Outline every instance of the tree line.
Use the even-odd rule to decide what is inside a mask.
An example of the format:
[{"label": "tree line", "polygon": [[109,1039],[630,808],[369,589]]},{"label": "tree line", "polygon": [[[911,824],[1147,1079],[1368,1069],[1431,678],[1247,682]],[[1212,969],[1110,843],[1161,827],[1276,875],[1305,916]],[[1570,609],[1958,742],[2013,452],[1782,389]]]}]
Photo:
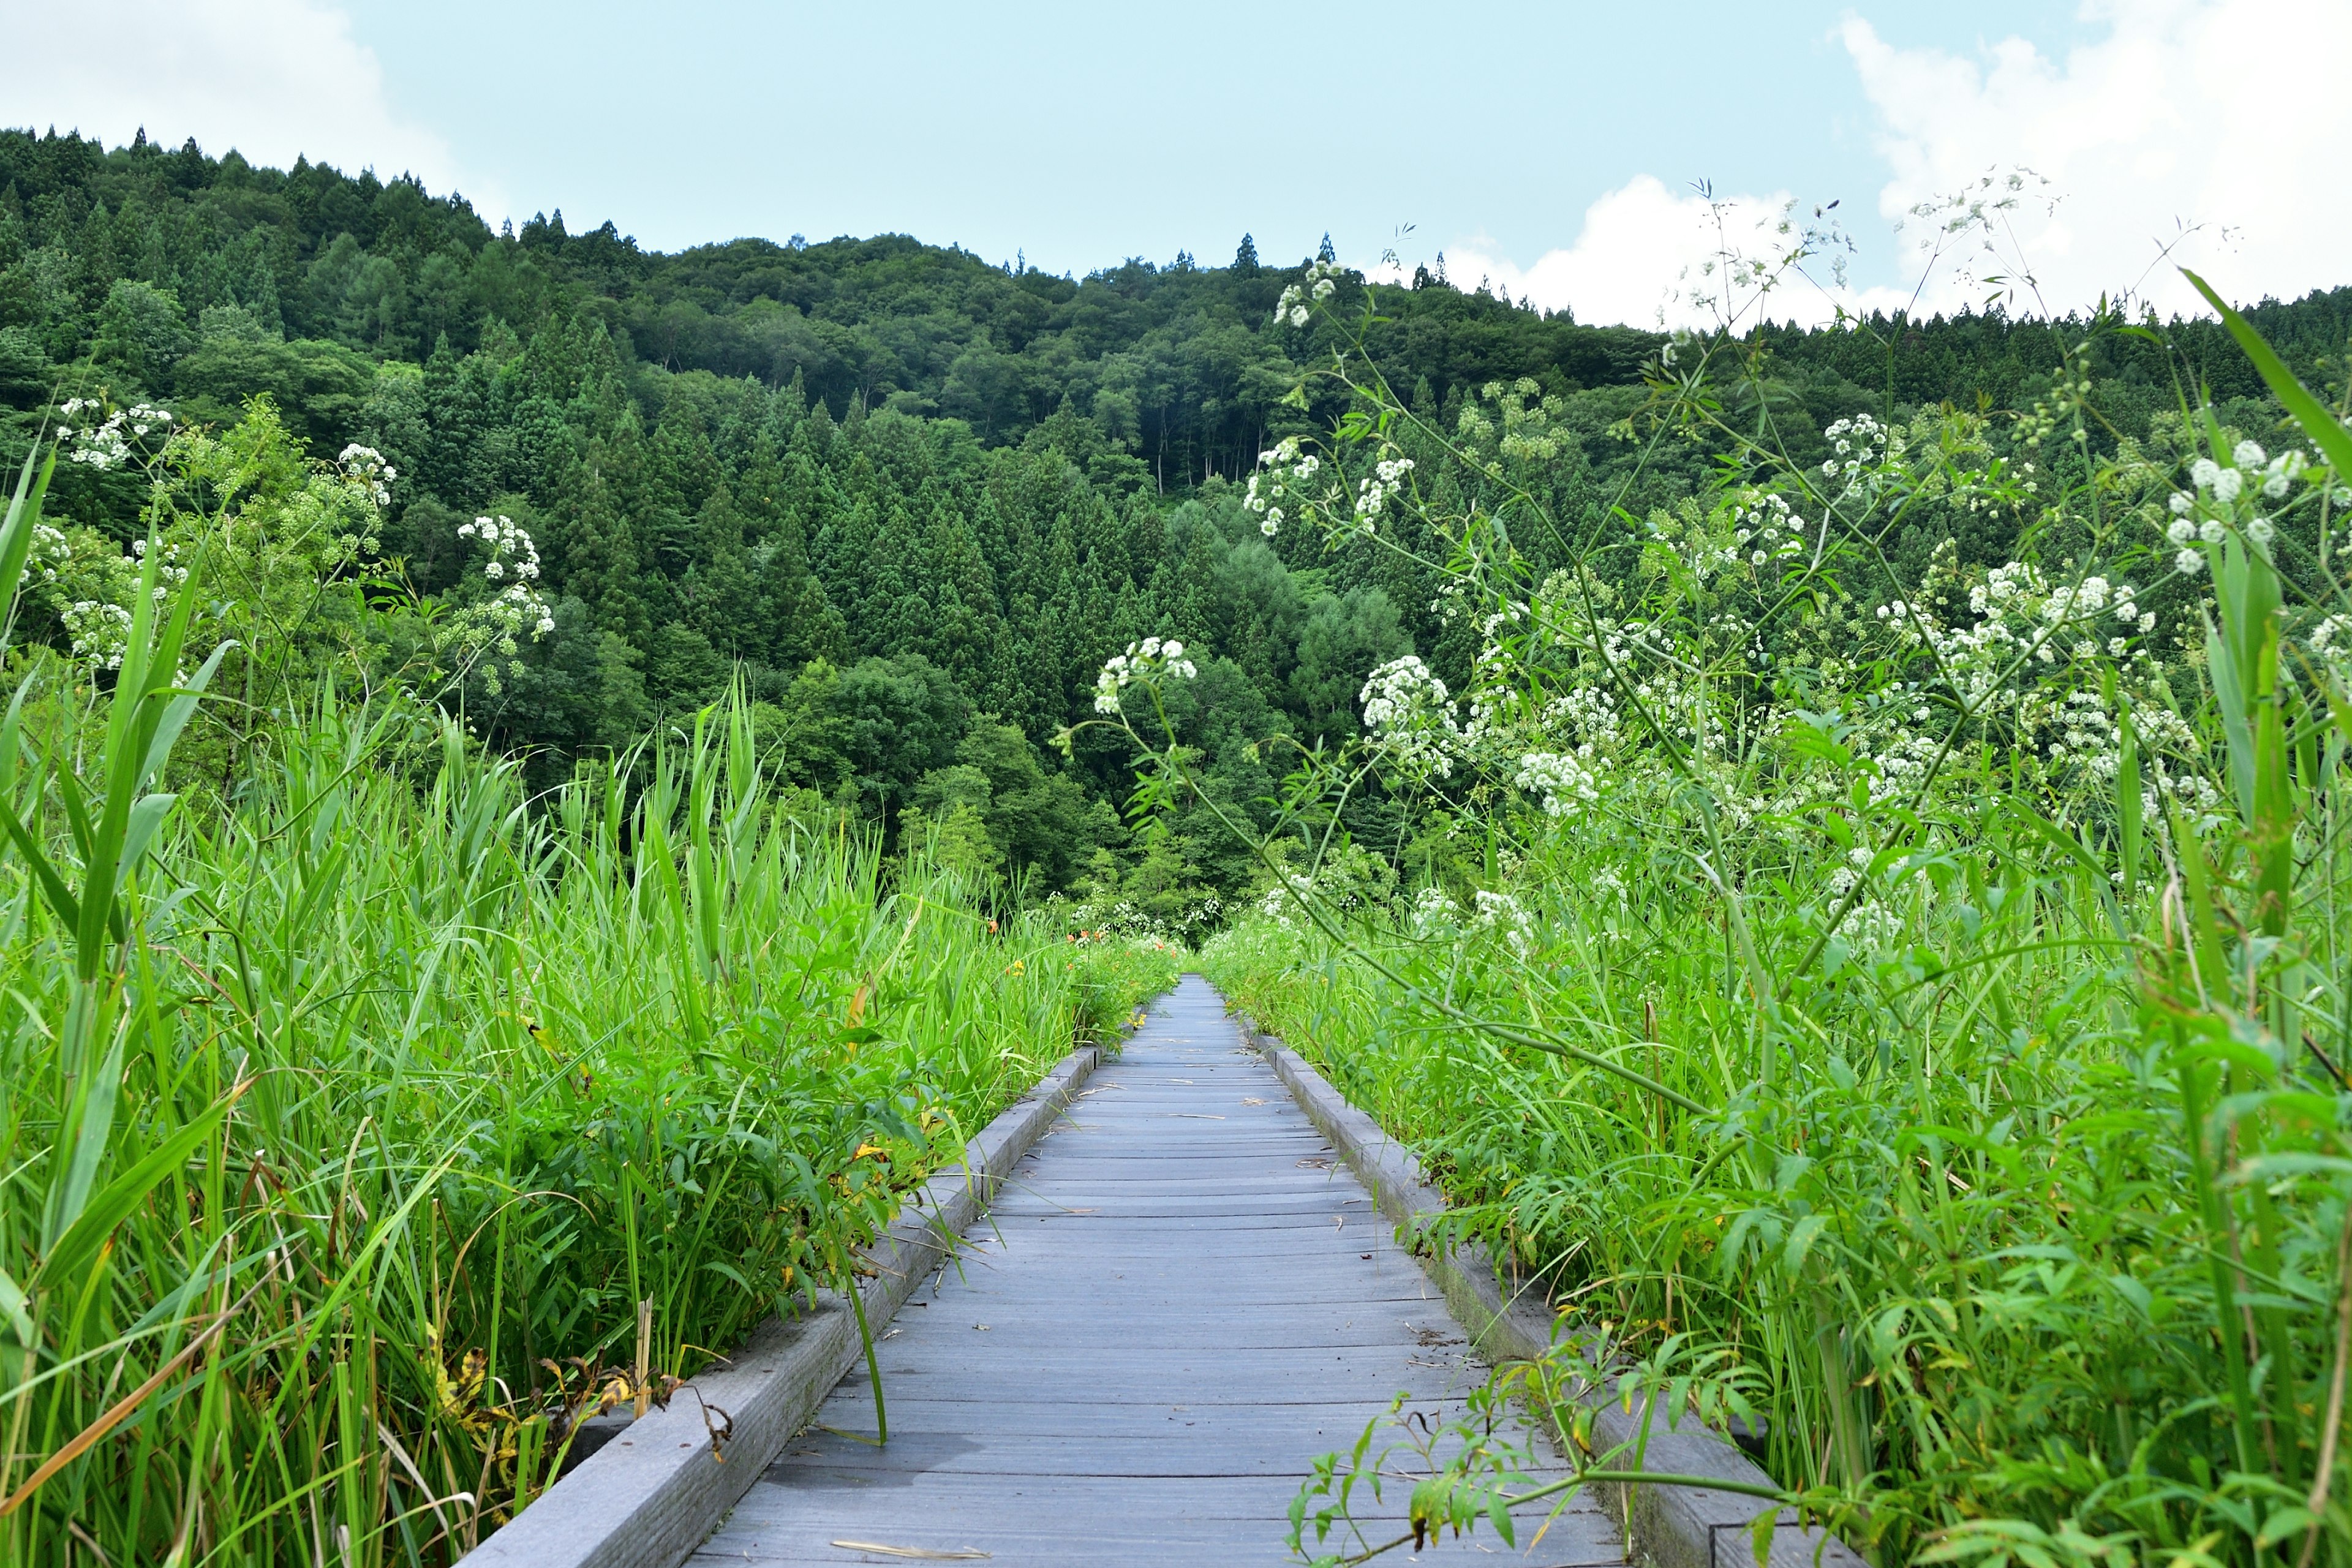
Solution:
[{"label": "tree line", "polygon": [[[1144,636],[1180,636],[1204,655],[1183,719],[1224,805],[1246,811],[1276,785],[1268,737],[1334,742],[1355,731],[1358,689],[1374,664],[1412,650],[1460,675],[1473,643],[1438,611],[1438,581],[1402,552],[1261,530],[1241,490],[1265,447],[1345,412],[1304,377],[1332,348],[1328,318],[1293,327],[1275,306],[1315,258],[1269,265],[1245,236],[1227,265],[1129,260],[1074,279],[897,236],[645,250],[609,222],[575,234],[559,214],[494,230],[461,196],[302,161],[283,171],[198,149],[0,131],[0,458],[16,458],[62,395],[164,401],[182,419],[231,427],[261,400],[315,458],[366,445],[398,470],[368,590],[428,603],[458,590],[474,518],[508,516],[538,542],[553,628],[523,646],[513,679],[467,685],[467,710],[488,742],[527,753],[544,782],[744,680],[791,784],[898,832],[911,812],[963,833],[969,852],[1041,889],[1088,886],[1166,908],[1241,890],[1249,874],[1210,825],[1138,835],[1118,814],[1128,758],[1084,746],[1066,761],[1048,742],[1087,708],[1102,659]],[[1339,275],[1374,363],[1432,428],[1455,431],[1514,407],[1545,409],[1554,511],[1605,539],[1714,482],[1697,454],[1639,453],[1628,429],[1661,369],[1659,332],[1588,325],[1423,269],[1405,286]],[[2077,324],[1985,312],[1751,333],[1773,437],[1806,459],[1833,420],[1864,408],[1895,418],[1936,403],[2023,409],[2046,389]],[[2306,380],[2339,381],[2352,305],[2352,288],[2252,312]],[[2116,441],[2143,438],[2177,399],[2160,355],[2108,337],[2098,373]],[[143,498],[130,475],[68,467],[51,493],[50,514],[129,541]],[[2203,369],[2224,406],[2264,395],[2215,334]],[[2015,531],[1987,520],[1966,552],[2004,559]],[[1567,542],[1521,542],[1538,566]],[[1890,542],[1922,564],[1937,541]]]}]

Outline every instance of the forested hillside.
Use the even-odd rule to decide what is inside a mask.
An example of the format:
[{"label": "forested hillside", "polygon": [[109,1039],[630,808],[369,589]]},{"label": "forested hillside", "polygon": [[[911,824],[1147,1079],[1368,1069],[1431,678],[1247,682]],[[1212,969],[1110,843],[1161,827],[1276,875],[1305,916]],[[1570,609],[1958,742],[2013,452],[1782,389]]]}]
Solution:
[{"label": "forested hillside", "polygon": [[[1323,395],[1285,401],[1369,304],[1368,349],[1404,404],[1442,429],[1538,407],[1564,459],[1551,468],[1553,511],[1606,539],[1713,477],[1698,452],[1638,448],[1628,434],[1663,339],[1628,328],[1588,326],[1423,270],[1404,288],[1343,276],[1337,310],[1293,326],[1275,305],[1307,266],[1262,261],[1246,237],[1225,266],[1131,260],[1073,280],[899,237],[730,241],[668,255],[646,252],[611,224],[572,234],[560,215],[495,232],[461,198],[302,163],[282,172],[199,151],[0,132],[0,458],[14,462],[66,398],[163,404],[183,422],[249,428],[266,398],[291,447],[320,461],[373,447],[395,472],[383,531],[334,573],[356,605],[451,616],[483,597],[476,517],[509,517],[533,541],[548,625],[458,685],[469,720],[490,744],[529,753],[538,783],[713,699],[740,668],[783,776],[896,831],[908,809],[966,824],[970,851],[1052,889],[1091,884],[1170,910],[1245,882],[1239,854],[1214,830],[1135,840],[1112,809],[1129,775],[1123,752],[1058,756],[1046,742],[1086,709],[1102,660],[1136,637],[1173,634],[1193,647],[1202,675],[1182,693],[1213,790],[1241,805],[1274,789],[1259,740],[1352,735],[1366,673],[1407,650],[1459,679],[1476,643],[1434,610],[1435,577],[1408,553],[1327,545],[1303,530],[1265,536],[1240,493],[1263,448],[1342,412]],[[1813,331],[1766,331],[1751,340],[1777,440],[1808,462],[1832,420],[1867,409],[1894,423],[1927,404],[2026,409],[2046,388],[2075,327],[1991,314]],[[2095,351],[2107,443],[2135,438],[2177,398],[2161,354],[2109,335]],[[147,481],[128,468],[63,465],[47,511],[121,547],[139,532]],[[2327,382],[2352,328],[2352,288],[2251,313],[2300,374]],[[2179,329],[2224,408],[2263,395],[2245,360],[2192,322]],[[404,634],[367,624],[336,657],[392,661]],[[2008,560],[2014,531],[1961,540],[1968,560]],[[1897,560],[1923,565],[1934,539],[1890,541]],[[75,642],[68,609],[52,606],[54,641]],[[1518,541],[1537,559],[1561,543]]]}]

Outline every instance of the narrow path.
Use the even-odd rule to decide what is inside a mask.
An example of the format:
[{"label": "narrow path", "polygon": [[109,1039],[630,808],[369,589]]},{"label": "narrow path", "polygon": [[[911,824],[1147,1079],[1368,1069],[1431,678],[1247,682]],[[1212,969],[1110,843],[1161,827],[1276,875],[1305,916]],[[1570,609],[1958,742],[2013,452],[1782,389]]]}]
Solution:
[{"label": "narrow path", "polygon": [[[1097,1072],[1071,1115],[1027,1157],[952,1267],[910,1299],[879,1348],[892,1437],[883,1448],[819,1429],[793,1443],[693,1560],[698,1566],[906,1562],[835,1544],[854,1541],[934,1553],[978,1551],[1007,1568],[1220,1567],[1284,1563],[1287,1505],[1318,1456],[1350,1447],[1366,1421],[1407,1390],[1414,1408],[1452,1413],[1483,1377],[1460,1329],[1370,1199],[1225,1016],[1216,991],[1188,974],[1115,1059]],[[1531,1552],[1507,1549],[1493,1533],[1381,1560],[1613,1565],[1622,1559],[1617,1531],[1593,1503],[1580,1500]],[[875,1414],[862,1362],[821,1408],[819,1427],[871,1435]],[[1383,1539],[1397,1533],[1408,1488],[1391,1489]]]}]

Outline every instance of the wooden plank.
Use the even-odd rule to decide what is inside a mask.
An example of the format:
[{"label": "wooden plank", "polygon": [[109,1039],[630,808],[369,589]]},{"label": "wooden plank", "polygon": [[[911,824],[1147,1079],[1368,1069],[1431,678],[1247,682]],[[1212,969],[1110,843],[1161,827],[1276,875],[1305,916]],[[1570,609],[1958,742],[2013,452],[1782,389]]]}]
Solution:
[{"label": "wooden plank", "polygon": [[[1289,1482],[1249,1478],[1116,1481],[1091,1485],[1066,1477],[1024,1486],[1008,1478],[986,1478],[972,1489],[934,1492],[858,1486],[856,1480],[789,1498],[776,1514],[752,1515],[753,1503],[771,1489],[757,1487],[727,1529],[697,1556],[697,1563],[833,1564],[906,1561],[835,1546],[837,1540],[941,1551],[979,1550],[1007,1568],[1098,1568],[1108,1563],[1191,1568],[1284,1563]],[[1560,1568],[1591,1568],[1622,1562],[1616,1531],[1604,1514],[1584,1508],[1565,1512],[1536,1542],[1533,1526],[1522,1533],[1518,1550],[1507,1547],[1489,1530],[1389,1559],[1401,1563],[1475,1562]],[[1375,1541],[1402,1531],[1402,1498],[1367,1510],[1366,1529]],[[817,1510],[826,1508],[872,1510],[872,1522],[854,1527],[822,1522]]]},{"label": "wooden plank", "polygon": [[[912,1516],[922,1510],[985,1506],[991,1497],[1051,1498],[1068,1500],[1078,1511],[1099,1518],[1124,1500],[1158,1514],[1209,1516],[1223,1509],[1242,1519],[1283,1520],[1297,1487],[1295,1479],[1274,1477],[1233,1478],[1229,1485],[1213,1478],[1164,1478],[1141,1482],[1128,1477],[1024,1479],[963,1474],[926,1479],[921,1487],[903,1489],[897,1501]],[[804,1494],[829,1489],[866,1493],[891,1484],[869,1472],[851,1472],[818,1463],[774,1468],[747,1492],[731,1523],[790,1523],[793,1510],[805,1506]],[[1591,1500],[1572,1498],[1565,1512],[1588,1514],[1601,1511]]]},{"label": "wooden plank", "polygon": [[[1170,1428],[1189,1429],[1199,1443],[1214,1439],[1255,1442],[1275,1435],[1294,1442],[1293,1459],[1354,1440],[1367,1422],[1385,1417],[1390,1407],[1387,1400],[1360,1400],[1311,1405],[1079,1403],[1041,1399],[1032,1403],[1008,1402],[1003,1408],[1003,1429],[1043,1436],[1143,1437],[1177,1436]],[[975,1430],[971,1401],[901,1398],[889,1404],[894,1445],[899,1433],[962,1434]],[[888,1454],[814,1428],[787,1447],[789,1456],[847,1455],[860,1464]],[[849,1432],[870,1427],[871,1400],[841,1388],[820,1408],[820,1422]],[[1300,1449],[1296,1444],[1324,1439],[1321,1449]],[[1445,1405],[1442,1411],[1448,1417],[1462,1414],[1461,1405]],[[1413,1405],[1414,1410],[1439,1408],[1433,1404]]]},{"label": "wooden plank", "polygon": [[[1114,1313],[1144,1297],[1146,1290],[1174,1291],[1192,1282],[1182,1268],[1139,1272],[1129,1280],[1112,1279],[1094,1282],[1074,1279],[1064,1289],[1017,1275],[1005,1279],[968,1276],[965,1283],[951,1279],[923,1302],[927,1309],[947,1305],[955,1316],[965,1315],[954,1303],[960,1295],[982,1306],[1000,1304],[1008,1308],[1034,1304],[1062,1307],[1064,1325],[1086,1321],[1095,1313]],[[1209,1321],[1240,1303],[1261,1305],[1326,1302],[1339,1289],[1360,1290],[1370,1299],[1427,1303],[1443,1310],[1440,1298],[1394,1268],[1380,1279],[1369,1281],[1337,1271],[1299,1268],[1278,1279],[1245,1287],[1238,1281],[1213,1310],[1202,1310],[1198,1316]]]},{"label": "wooden plank", "polygon": [[[1297,1337],[1306,1348],[1360,1347],[1445,1347],[1466,1353],[1466,1342],[1444,1314],[1442,1300],[1402,1300],[1352,1304],[1344,1310],[1330,1302],[1276,1303],[1208,1321],[1161,1303],[1140,1304],[1123,1315],[1119,1331],[1125,1342],[1147,1342],[1173,1348],[1195,1344],[1205,1354],[1231,1344],[1218,1334]],[[1000,1338],[990,1342],[999,1345],[1066,1330],[1070,1315],[1034,1297],[1014,1301],[971,1296],[970,1309],[942,1298],[941,1306],[959,1320],[980,1311]],[[883,1333],[893,1350],[923,1335],[911,1317]],[[992,1353],[987,1346],[960,1344],[953,1348],[963,1356]]]}]

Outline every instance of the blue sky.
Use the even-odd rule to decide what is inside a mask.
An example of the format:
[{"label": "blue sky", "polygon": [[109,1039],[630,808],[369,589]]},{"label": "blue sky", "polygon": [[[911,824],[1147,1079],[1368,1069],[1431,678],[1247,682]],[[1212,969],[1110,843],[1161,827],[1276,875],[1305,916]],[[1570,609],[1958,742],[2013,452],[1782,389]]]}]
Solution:
[{"label": "blue sky", "polygon": [[[1878,302],[1909,291],[1918,268],[1888,216],[1994,168],[2032,167],[2065,199],[2057,211],[2012,214],[2009,236],[2062,307],[2131,284],[2177,224],[2205,222],[2197,258],[2249,296],[2352,279],[2352,239],[2339,216],[2312,216],[2294,164],[2250,183],[2226,174],[2262,147],[2253,124],[2284,95],[2294,64],[2352,60],[2352,7],[2335,0],[2094,0],[2079,8],[1996,0],[1975,4],[1387,5],[1191,4],[1183,6],[499,4],[434,0],[187,0],[102,51],[50,0],[0,0],[26,55],[0,118],[80,126],[121,140],[137,126],[277,162],[300,151],[462,188],[494,217],[561,208],[575,228],[609,219],[659,249],[731,237],[900,233],[1077,273],[1131,256],[1223,261],[1246,230],[1270,260],[1304,256],[1328,230],[1344,258],[1369,265],[1393,244],[1410,263],[1445,252],[1457,282],[1479,276],[1595,320],[1654,317],[1693,248],[1701,179],[1750,216],[1835,200],[1855,244],[1849,300]],[[2333,86],[2315,86],[2297,132],[2342,145],[2352,128]],[[1947,264],[1929,298],[1956,302],[1976,288]],[[2210,64],[2250,50],[2243,78]]]},{"label": "blue sky", "polygon": [[[383,60],[394,107],[439,132],[521,204],[619,225],[662,248],[735,236],[907,231],[1003,259],[1020,251],[1057,272],[1140,256],[1225,258],[1246,230],[1269,258],[1309,255],[1327,228],[1349,256],[1378,256],[1402,223],[1433,246],[1483,233],[1505,253],[1533,255],[1563,240],[1563,220],[1645,171],[1676,185],[1705,177],[1729,190],[1788,188],[1811,199],[1868,196],[1883,176],[1853,68],[1833,32],[1847,7],[1833,4],[1294,6],[1261,4],[1023,6],[710,4],[679,22],[643,5],[578,4],[551,30],[543,8],[440,0],[362,0],[351,6],[355,36]],[[2005,1],[1990,5],[1906,5],[1872,12],[1889,42],[1971,51],[2013,33],[2053,49],[2085,32],[2063,8]]]}]

